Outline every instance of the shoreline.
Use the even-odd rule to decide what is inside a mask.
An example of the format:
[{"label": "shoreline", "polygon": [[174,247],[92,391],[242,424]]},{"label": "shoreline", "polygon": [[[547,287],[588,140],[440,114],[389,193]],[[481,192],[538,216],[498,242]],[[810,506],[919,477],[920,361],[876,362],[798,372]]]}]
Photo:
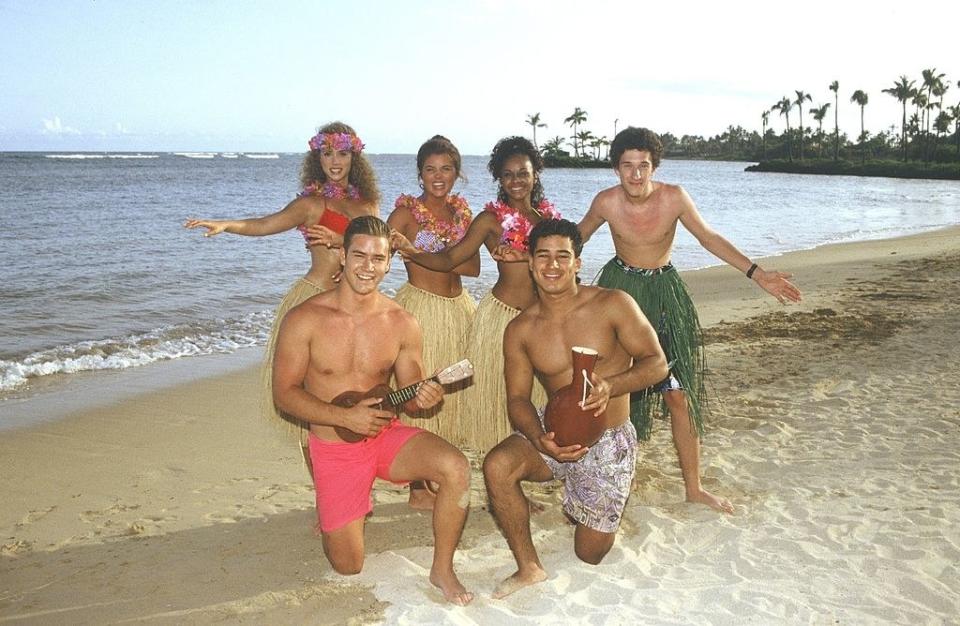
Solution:
[{"label": "shoreline", "polygon": [[[135,394],[43,423],[0,432],[0,456],[8,461],[0,481],[5,506],[0,513],[0,622],[112,622],[207,623],[218,621],[355,623],[510,620],[520,623],[590,619],[739,623],[743,615],[761,622],[931,622],[952,619],[960,608],[960,533],[951,520],[960,519],[955,437],[960,424],[960,319],[956,288],[960,282],[960,226],[892,239],[833,244],[777,256],[763,266],[792,272],[805,297],[799,306],[783,307],[727,265],[683,273],[707,331],[708,385],[716,399],[703,448],[704,487],[731,499],[739,511],[730,518],[685,502],[668,428],[658,423],[652,441],[642,447],[634,489],[616,545],[600,567],[585,566],[571,554],[572,528],[563,522],[555,487],[533,490],[530,497],[546,507],[533,521],[534,536],[551,579],[499,602],[488,598],[494,583],[514,571],[509,553],[486,508],[481,478],[474,474],[472,510],[455,563],[478,599],[468,608],[446,608],[426,579],[432,544],[428,515],[407,508],[404,490],[378,482],[366,532],[367,558],[363,574],[350,578],[333,575],[311,530],[315,517],[312,491],[293,439],[258,417],[256,364]],[[150,367],[137,368],[145,381],[154,377]]]},{"label": "shoreline", "polygon": [[807,161],[788,161],[784,159],[772,159],[758,162],[745,168],[745,172],[805,174],[836,176],[849,176],[928,180],[960,180],[960,161],[945,163],[929,163],[914,161],[907,162],[888,160],[870,160],[864,163],[856,160],[811,159]]},{"label": "shoreline", "polygon": [[[24,386],[4,391],[0,397],[0,434],[11,429],[28,428],[41,422],[66,418],[72,413],[110,404],[116,400],[175,386],[196,374],[190,370],[197,370],[202,378],[209,378],[231,373],[239,368],[255,370],[261,361],[263,346],[241,348],[231,353],[214,353],[159,361],[145,365],[120,369],[86,370],[68,374],[60,373],[33,378]],[[718,264],[679,270],[691,292],[705,327],[711,323],[711,308],[725,304],[716,300],[719,294],[708,286],[714,281],[714,272],[733,272],[732,268],[717,260]],[[769,267],[792,272],[791,259],[795,256],[808,264],[807,254],[837,246],[868,246],[872,243],[927,235],[956,228],[948,226],[936,229],[882,238],[832,242],[757,258]],[[737,289],[735,299],[750,298],[751,290]],[[591,279],[596,272],[584,270],[583,279]],[[39,418],[33,403],[40,403]],[[742,304],[734,304],[736,310]],[[104,386],[109,393],[103,394]]]}]

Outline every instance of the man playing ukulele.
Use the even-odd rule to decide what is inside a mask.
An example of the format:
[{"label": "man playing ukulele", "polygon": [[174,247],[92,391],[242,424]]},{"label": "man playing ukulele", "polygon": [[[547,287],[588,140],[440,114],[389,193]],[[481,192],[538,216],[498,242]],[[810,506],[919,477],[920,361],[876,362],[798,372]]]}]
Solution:
[{"label": "man playing ukulele", "polygon": [[[342,278],[336,288],[313,297],[291,310],[282,322],[275,353],[273,381],[274,399],[280,409],[310,424],[310,452],[316,491],[316,502],[324,552],[333,568],[341,574],[357,574],[364,561],[364,520],[373,507],[370,496],[374,477],[397,482],[428,480],[438,485],[433,517],[435,548],[430,580],[452,604],[465,605],[474,597],[461,584],[453,568],[453,555],[465,523],[469,501],[470,466],[463,453],[432,433],[402,424],[393,412],[380,408],[384,394],[359,400],[349,408],[332,403],[343,392],[367,390],[388,383],[392,374],[401,388],[425,379],[421,357],[421,331],[414,317],[377,290],[390,264],[389,227],[377,217],[365,216],[352,220],[345,233],[340,258],[343,267]],[[433,380],[423,382],[403,408],[410,412],[432,408],[442,400],[443,388]],[[358,435],[365,438],[351,444]]]}]

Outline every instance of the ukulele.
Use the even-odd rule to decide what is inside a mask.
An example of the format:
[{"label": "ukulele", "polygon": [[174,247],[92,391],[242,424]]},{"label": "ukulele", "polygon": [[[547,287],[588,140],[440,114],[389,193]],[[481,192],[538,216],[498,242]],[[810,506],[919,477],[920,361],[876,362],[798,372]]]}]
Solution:
[{"label": "ukulele", "polygon": [[[367,398],[379,397],[384,399],[373,407],[383,410],[392,410],[395,414],[402,405],[412,399],[423,382],[434,381],[442,385],[454,383],[470,377],[474,374],[474,369],[469,359],[464,359],[448,367],[431,377],[395,391],[385,384],[377,385],[365,392],[357,391],[348,391],[338,395],[330,403],[334,405],[345,408],[350,408]],[[335,430],[340,438],[347,442],[354,443],[367,438],[345,427],[336,426]]]}]

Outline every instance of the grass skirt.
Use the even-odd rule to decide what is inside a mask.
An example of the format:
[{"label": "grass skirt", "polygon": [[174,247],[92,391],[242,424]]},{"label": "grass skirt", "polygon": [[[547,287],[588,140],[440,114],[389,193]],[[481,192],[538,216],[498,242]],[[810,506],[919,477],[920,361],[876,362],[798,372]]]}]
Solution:
[{"label": "grass skirt", "polygon": [[294,426],[298,434],[302,446],[307,446],[308,426],[295,418],[279,411],[274,404],[272,390],[273,360],[277,337],[282,320],[289,310],[311,297],[325,291],[305,278],[300,278],[293,285],[278,306],[265,351],[264,360],[261,370],[261,392],[260,405],[261,413],[271,421],[278,423],[284,423]]},{"label": "grass skirt", "polygon": [[[467,357],[466,338],[477,307],[472,297],[464,290],[456,297],[444,297],[405,283],[397,292],[395,301],[415,317],[421,326],[423,338],[423,362],[426,375],[431,375],[438,369],[448,366]],[[468,379],[445,387],[446,393],[440,407],[414,416],[400,415],[403,422],[432,432],[456,445],[463,445],[468,441],[464,421],[463,390],[472,382]]]},{"label": "grass skirt", "polygon": [[[466,429],[466,446],[485,453],[515,431],[509,422],[504,374],[503,337],[507,324],[519,314],[520,310],[507,305],[488,292],[479,304],[468,339],[468,353],[475,369],[474,384],[462,392],[465,405],[464,422]],[[538,407],[546,404],[547,394],[538,381],[534,379],[531,401]]]},{"label": "grass skirt", "polygon": [[[637,302],[650,323],[654,326],[670,367],[670,372],[679,382],[686,397],[691,424],[699,434],[703,435],[703,414],[706,407],[704,376],[706,365],[703,349],[702,332],[694,305],[678,272],[671,266],[661,273],[650,275],[639,275],[623,269],[613,259],[602,268],[597,284],[601,287],[619,289],[626,292]],[[652,388],[631,394],[631,418],[641,439],[648,440],[651,434],[653,418],[658,407],[660,415],[665,417],[668,412],[662,393]]]}]

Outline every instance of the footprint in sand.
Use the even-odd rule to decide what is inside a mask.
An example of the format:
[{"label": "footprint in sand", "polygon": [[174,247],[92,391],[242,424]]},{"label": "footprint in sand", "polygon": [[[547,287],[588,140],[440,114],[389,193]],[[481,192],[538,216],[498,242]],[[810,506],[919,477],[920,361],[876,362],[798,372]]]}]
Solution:
[{"label": "footprint in sand", "polygon": [[270,486],[262,489],[253,497],[257,500],[266,500],[278,495],[299,495],[305,493],[313,493],[313,487],[297,484],[274,484]]},{"label": "footprint in sand", "polygon": [[79,514],[79,518],[83,521],[89,523],[97,523],[103,518],[109,515],[129,511],[133,511],[139,509],[141,505],[126,505],[118,503],[112,506],[102,510],[87,510]]},{"label": "footprint in sand", "polygon": [[56,509],[56,506],[52,506],[44,509],[37,509],[29,511],[15,526],[19,528],[33,523],[41,519]]},{"label": "footprint in sand", "polygon": [[258,482],[264,479],[260,477],[239,477],[231,479],[231,482],[236,483],[245,483]]},{"label": "footprint in sand", "polygon": [[32,542],[21,540],[16,540],[11,542],[0,545],[0,554],[13,556],[19,554],[32,551]]}]

